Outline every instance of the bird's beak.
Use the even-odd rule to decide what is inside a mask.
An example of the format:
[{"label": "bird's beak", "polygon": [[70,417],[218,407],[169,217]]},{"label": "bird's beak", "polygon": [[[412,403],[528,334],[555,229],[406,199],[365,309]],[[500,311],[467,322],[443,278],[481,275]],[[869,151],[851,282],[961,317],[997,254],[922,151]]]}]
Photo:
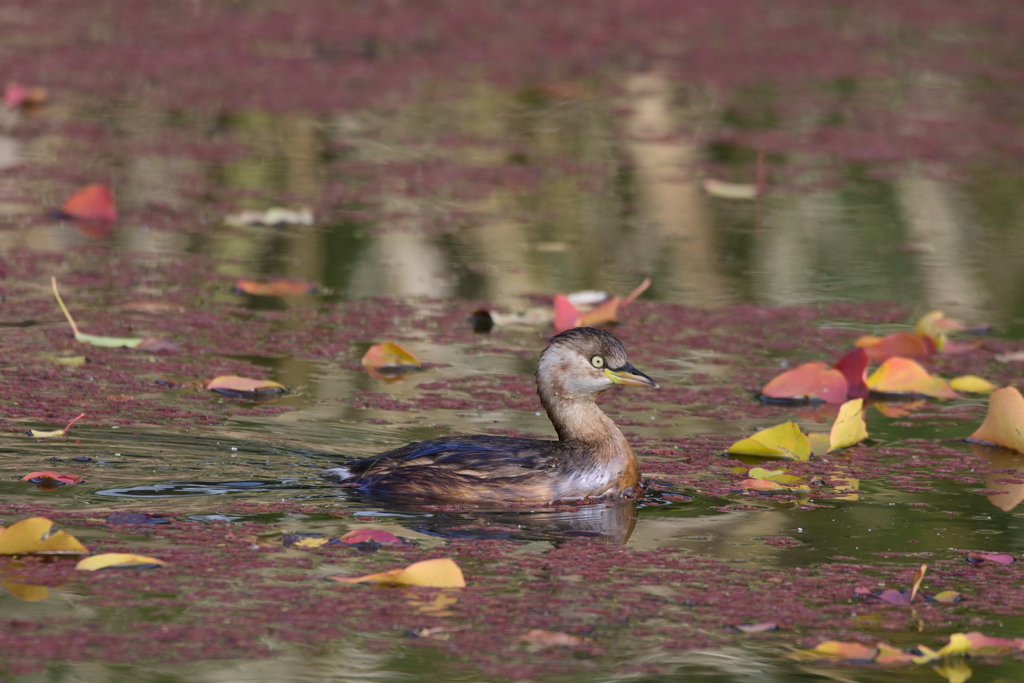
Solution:
[{"label": "bird's beak", "polygon": [[613,383],[625,385],[652,388],[658,388],[658,385],[650,377],[636,369],[633,365],[627,362],[624,366],[614,370],[606,367],[603,372]]}]

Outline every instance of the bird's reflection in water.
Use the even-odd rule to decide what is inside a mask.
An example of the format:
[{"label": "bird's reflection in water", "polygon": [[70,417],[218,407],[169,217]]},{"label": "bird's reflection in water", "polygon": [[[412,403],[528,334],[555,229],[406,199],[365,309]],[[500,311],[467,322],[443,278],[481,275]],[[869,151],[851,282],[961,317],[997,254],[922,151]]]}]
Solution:
[{"label": "bird's reflection in water", "polygon": [[542,540],[554,542],[576,539],[591,539],[596,542],[625,544],[632,533],[637,519],[637,501],[632,498],[582,505],[564,505],[537,507],[486,507],[467,505],[396,505],[391,501],[382,507],[386,512],[406,513],[414,518],[403,521],[403,526],[423,534],[446,538],[485,540],[510,540],[531,541]]}]

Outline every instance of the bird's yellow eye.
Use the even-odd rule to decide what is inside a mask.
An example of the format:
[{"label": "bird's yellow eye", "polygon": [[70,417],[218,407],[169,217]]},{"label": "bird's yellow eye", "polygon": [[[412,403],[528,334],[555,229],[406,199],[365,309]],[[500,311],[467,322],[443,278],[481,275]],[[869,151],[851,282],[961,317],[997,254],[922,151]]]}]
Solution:
[{"label": "bird's yellow eye", "polygon": [[591,360],[592,365],[596,368],[601,368],[605,366],[605,362],[602,356],[594,355]]}]

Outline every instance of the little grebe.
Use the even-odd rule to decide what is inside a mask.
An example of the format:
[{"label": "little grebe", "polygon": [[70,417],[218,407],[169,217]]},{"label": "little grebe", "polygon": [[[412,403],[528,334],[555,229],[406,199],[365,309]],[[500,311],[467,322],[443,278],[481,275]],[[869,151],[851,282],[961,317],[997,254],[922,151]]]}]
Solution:
[{"label": "little grebe", "polygon": [[639,464],[630,446],[616,425],[595,403],[597,395],[617,384],[656,388],[658,384],[630,364],[623,345],[615,336],[598,328],[573,328],[554,337],[540,356],[536,379],[538,395],[559,437],[557,441],[482,435],[459,436],[415,443],[340,467],[323,471],[322,476],[339,482],[357,484],[367,491],[392,495],[493,503],[544,503],[560,500],[619,497],[632,494],[640,482]]}]

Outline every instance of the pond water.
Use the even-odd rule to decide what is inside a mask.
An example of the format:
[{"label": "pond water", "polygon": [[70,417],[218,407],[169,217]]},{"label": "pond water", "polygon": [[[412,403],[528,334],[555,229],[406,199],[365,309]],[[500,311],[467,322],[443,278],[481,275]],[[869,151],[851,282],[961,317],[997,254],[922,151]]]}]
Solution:
[{"label": "pond water", "polygon": [[[1001,384],[1019,384],[1019,363],[997,361],[1024,340],[1023,183],[1018,169],[981,151],[972,156],[912,153],[898,145],[921,120],[982,118],[972,82],[924,72],[891,87],[902,95],[892,154],[858,154],[825,145],[812,124],[753,120],[786,98],[754,88],[724,94],[689,85],[668,67],[617,72],[613,89],[585,80],[513,87],[480,79],[454,87],[441,78],[402,103],[278,114],[275,107],[170,106],[165,100],[55,91],[46,106],[0,112],[0,373],[5,399],[0,436],[2,523],[43,513],[91,547],[166,556],[174,567],[77,578],[66,561],[2,560],[0,670],[9,681],[466,680],[943,680],[1019,680],[1020,654],[897,668],[800,662],[786,654],[829,638],[937,648],[956,631],[1024,638],[1021,563],[978,562],[977,552],[1024,556],[1024,456],[965,443],[984,417],[987,397],[876,403],[865,412],[871,440],[846,452],[795,464],[725,458],[728,444],[772,424],[794,419],[806,431],[827,432],[836,412],[825,406],[764,406],[752,396],[775,373],[804,361],[837,359],[859,335],[911,330],[919,315],[934,309],[990,329],[976,350],[932,360],[942,375],[979,373]],[[468,317],[478,308],[521,314],[548,306],[552,293],[594,289],[624,295],[647,276],[653,283],[616,326],[637,366],[663,385],[657,395],[623,389],[601,400],[636,448],[651,485],[638,501],[501,509],[376,499],[320,479],[320,469],[418,440],[459,433],[554,434],[532,391],[532,373],[551,324],[500,325],[488,334],[473,333]],[[447,554],[458,558],[471,584],[464,592],[325,586],[329,573],[364,574]],[[76,344],[48,290],[54,274],[80,327],[93,334],[166,335],[178,348],[150,354]],[[113,185],[121,218],[116,224],[85,225],[52,216],[71,191],[95,178]],[[286,547],[285,533],[334,537],[359,528],[384,529],[410,543],[369,552]],[[426,368],[392,382],[371,377],[358,363],[370,343],[399,340]],[[258,403],[203,392],[199,381],[235,373],[268,377],[290,388],[284,396]],[[919,564],[930,564],[923,591],[957,589],[964,602],[891,605],[854,595],[855,588],[909,588]],[[753,465],[785,469],[813,487],[809,493],[745,494],[735,483]],[[812,91],[815,104],[847,115],[877,104],[879,92],[867,75],[860,87],[831,84]],[[232,225],[227,215],[277,206],[312,208],[313,224]],[[236,279],[307,281],[316,291],[287,297],[249,296],[232,289]],[[39,469],[78,474],[85,482],[44,491],[20,479]],[[519,639],[532,628],[577,634],[571,647],[528,644]],[[171,523],[121,528],[104,521],[114,512],[139,511]],[[31,440],[28,428],[54,428],[85,412],[67,438]],[[770,134],[796,130],[815,142],[782,154]],[[735,626],[777,620],[780,630],[746,635]],[[933,131],[939,148],[957,135]],[[49,586],[45,600],[22,586]]]}]

